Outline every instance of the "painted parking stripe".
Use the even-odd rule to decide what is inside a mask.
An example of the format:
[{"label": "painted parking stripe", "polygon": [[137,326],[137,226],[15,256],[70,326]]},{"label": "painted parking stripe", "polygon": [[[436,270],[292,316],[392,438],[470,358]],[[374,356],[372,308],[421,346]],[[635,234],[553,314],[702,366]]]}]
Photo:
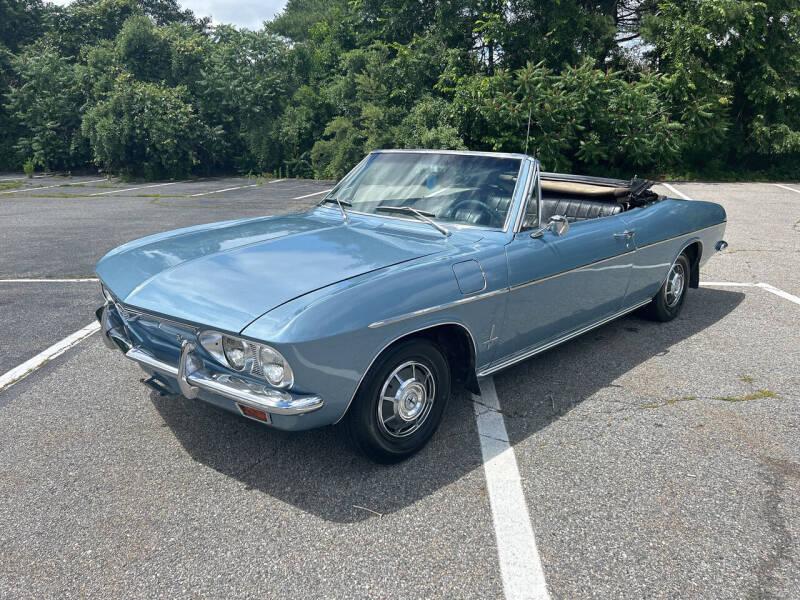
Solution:
[{"label": "painted parking stripe", "polygon": [[769,284],[761,282],[759,283],[722,282],[721,282],[701,282],[700,287],[758,287],[794,303],[800,305],[800,297],[796,296]]},{"label": "painted parking stripe", "polygon": [[15,383],[23,379],[30,374],[49,361],[59,356],[100,329],[100,325],[95,321],[86,326],[48,348],[32,358],[7,372],[0,377],[0,392],[8,388]]},{"label": "painted parking stripe", "polygon": [[700,287],[755,287],[756,284],[752,283],[728,282],[700,282]]},{"label": "painted parking stripe", "polygon": [[299,199],[303,199],[323,194],[330,192],[333,188],[325,190],[317,192],[316,192],[293,198],[291,199],[295,200]]},{"label": "painted parking stripe", "polygon": [[[191,194],[190,197],[195,197],[225,192],[248,188],[255,187],[263,184],[255,183],[257,184],[252,184],[240,186],[218,190],[216,190],[194,194]],[[267,184],[275,183],[285,181],[285,179],[275,179],[277,180],[268,181]]]},{"label": "painted parking stripe", "polygon": [[800,305],[800,297],[791,294],[773,286],[769,284],[765,283],[759,283],[755,285],[767,291],[792,302],[796,304]]},{"label": "painted parking stripe", "polygon": [[180,183],[186,183],[184,182],[170,182],[166,183],[163,183],[132,188],[116,188],[112,190],[91,194],[89,196],[96,196],[116,193],[119,192],[125,192],[164,186],[173,185]]},{"label": "painted parking stripe", "polygon": [[785,185],[779,184],[772,184],[780,188],[794,192],[800,194],[800,190],[789,187]]},{"label": "painted parking stripe", "polygon": [[257,186],[258,184],[252,184],[248,185],[240,186],[218,190],[216,190],[194,194],[191,194],[190,197],[195,197],[219,193],[241,189],[243,189]]},{"label": "painted parking stripe", "polygon": [[686,200],[694,200],[681,192],[671,185],[666,183],[661,183],[661,184],[672,192],[676,194],[682,198]]},{"label": "painted parking stripe", "polygon": [[81,283],[85,282],[94,283],[100,280],[97,278],[26,278],[8,279],[0,278],[0,283]]},{"label": "painted parking stripe", "polygon": [[493,519],[504,593],[507,600],[549,600],[545,577],[536,545],[534,534],[522,489],[520,476],[514,452],[510,444],[495,387],[493,377],[480,379],[481,397],[473,397],[486,479]]},{"label": "painted parking stripe", "polygon": [[[61,187],[68,186],[74,184],[66,183],[59,183],[59,184],[48,186],[36,188],[15,189],[2,192],[0,194],[16,193],[20,193],[34,191],[39,191],[57,187]],[[76,182],[74,183],[85,184],[103,181],[107,181],[107,177],[102,179],[94,180],[82,182]]]}]

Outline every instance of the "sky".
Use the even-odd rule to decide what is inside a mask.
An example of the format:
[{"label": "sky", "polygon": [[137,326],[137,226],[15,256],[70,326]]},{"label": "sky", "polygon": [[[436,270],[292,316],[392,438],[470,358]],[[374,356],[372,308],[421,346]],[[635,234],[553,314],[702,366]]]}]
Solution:
[{"label": "sky", "polygon": [[[198,17],[211,16],[214,23],[226,23],[258,30],[265,20],[269,20],[285,6],[287,0],[179,0],[180,6],[191,9]],[[61,6],[69,4],[71,0],[50,0]]]}]

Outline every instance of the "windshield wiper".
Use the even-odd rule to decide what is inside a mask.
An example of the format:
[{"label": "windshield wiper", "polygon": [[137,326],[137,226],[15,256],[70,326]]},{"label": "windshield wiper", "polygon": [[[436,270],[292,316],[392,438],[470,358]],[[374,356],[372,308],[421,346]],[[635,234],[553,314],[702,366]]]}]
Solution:
[{"label": "windshield wiper", "polygon": [[347,222],[349,218],[343,206],[352,207],[352,203],[345,200],[341,200],[337,197],[333,197],[331,198],[326,198],[321,201],[321,204],[326,203],[336,203],[340,209],[342,216],[344,221]]},{"label": "windshield wiper", "polygon": [[419,210],[409,206],[379,206],[374,210],[378,211],[411,214],[423,221],[429,224],[446,236],[450,236],[451,232],[428,217],[436,217],[435,213]]}]

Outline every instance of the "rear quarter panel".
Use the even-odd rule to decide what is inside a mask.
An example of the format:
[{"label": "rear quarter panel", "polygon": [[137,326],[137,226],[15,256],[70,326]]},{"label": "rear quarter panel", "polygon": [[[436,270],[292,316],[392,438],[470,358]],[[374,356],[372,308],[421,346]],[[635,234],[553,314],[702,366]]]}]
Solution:
[{"label": "rear quarter panel", "polygon": [[726,214],[722,206],[715,203],[668,198],[654,204],[624,212],[623,217],[629,228],[634,231],[637,250],[626,300],[628,306],[643,301],[655,295],[665,279],[671,265],[680,253],[692,243],[700,242],[700,264],[705,263],[716,251],[716,243],[723,239],[726,221]]}]

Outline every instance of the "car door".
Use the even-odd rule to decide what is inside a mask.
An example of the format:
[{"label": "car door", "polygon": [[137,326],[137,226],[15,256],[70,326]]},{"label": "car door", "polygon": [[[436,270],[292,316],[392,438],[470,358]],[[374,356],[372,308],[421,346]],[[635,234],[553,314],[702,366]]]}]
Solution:
[{"label": "car door", "polygon": [[568,231],[561,237],[548,230],[538,237],[531,237],[531,232],[538,228],[540,190],[538,180],[534,185],[523,217],[518,225],[519,231],[506,246],[509,286],[505,322],[497,346],[496,363],[529,352],[613,315],[622,309],[630,279],[635,245],[621,214],[571,223]]}]

